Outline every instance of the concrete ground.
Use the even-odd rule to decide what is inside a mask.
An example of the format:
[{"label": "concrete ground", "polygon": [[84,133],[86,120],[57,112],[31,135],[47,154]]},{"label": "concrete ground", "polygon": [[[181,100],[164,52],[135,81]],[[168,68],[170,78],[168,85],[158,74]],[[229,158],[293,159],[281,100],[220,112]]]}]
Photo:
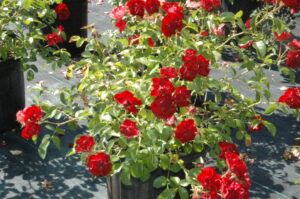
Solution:
[{"label": "concrete ground", "polygon": [[[51,146],[47,157],[44,161],[38,157],[35,146],[30,144],[19,144],[24,142],[21,138],[15,137],[18,142],[9,142],[4,146],[0,146],[0,198],[3,199],[89,199],[107,199],[106,186],[104,179],[97,179],[88,173],[85,166],[81,165],[78,156],[73,156],[69,158],[65,159],[65,155],[70,149],[69,144],[71,144],[75,135],[84,131],[84,124],[81,129],[74,133],[66,133],[66,136],[62,137],[62,149],[58,150]],[[282,155],[287,148],[294,144],[294,137],[300,137],[300,124],[291,116],[278,111],[274,116],[265,118],[275,123],[278,128],[278,134],[274,137],[269,134],[265,129],[257,133],[253,134],[253,147],[249,149],[244,148],[242,142],[239,149],[243,152],[249,152],[254,159],[254,164],[249,166],[250,176],[253,184],[251,190],[251,198],[256,199],[278,199],[282,198],[289,199],[295,199],[300,198],[300,185],[293,185],[294,180],[300,179],[300,163],[288,162],[283,159]],[[102,6],[98,6],[94,3],[89,5],[89,23],[95,23],[97,29],[101,32],[114,27],[110,24],[110,19],[104,12],[111,11],[111,7],[105,2]],[[71,85],[72,82],[64,79],[61,73],[58,72],[52,73],[50,68],[40,71],[35,80],[31,82],[26,82],[26,86],[29,87],[42,80],[46,80],[46,84],[56,87],[63,85]],[[268,74],[273,80],[271,86],[275,99],[280,96],[282,92],[279,88],[282,86],[290,86],[277,71],[269,71]],[[27,89],[26,94],[27,105],[31,105],[34,93]],[[293,33],[300,38],[300,21],[298,21],[298,25]],[[223,75],[213,70],[212,76],[217,78]],[[240,89],[245,90],[243,85],[238,82],[236,82]],[[47,100],[55,101],[54,96],[48,96]],[[246,96],[252,96],[254,93],[246,92]],[[263,112],[264,107],[258,107],[259,111]],[[43,129],[43,133],[47,133],[47,129]],[[17,155],[20,150],[21,154]]]}]

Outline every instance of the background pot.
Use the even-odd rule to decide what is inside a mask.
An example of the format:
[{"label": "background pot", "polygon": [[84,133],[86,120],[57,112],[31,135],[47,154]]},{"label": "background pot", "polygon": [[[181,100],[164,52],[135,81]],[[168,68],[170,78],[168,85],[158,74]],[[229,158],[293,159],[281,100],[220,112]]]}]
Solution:
[{"label": "background pot", "polygon": [[13,129],[20,128],[20,125],[16,121],[16,113],[20,110],[24,108],[25,104],[25,100],[24,79],[23,72],[21,69],[21,62],[18,60],[11,59],[0,63],[0,121],[0,133]]},{"label": "background pot", "polygon": [[[153,182],[157,177],[162,176],[167,176],[168,172],[161,169],[157,169],[151,173],[150,177],[145,183],[140,180],[132,177],[131,180],[132,185],[130,186],[121,184],[120,175],[119,173],[111,177],[107,177],[107,183],[108,199],[156,199],[161,192],[166,188],[157,189],[153,187]],[[186,168],[193,168],[192,162],[196,161],[200,157],[204,158],[207,152],[207,148],[202,151],[203,152],[197,153],[193,153],[189,155],[182,156],[183,161],[184,160]],[[186,177],[182,170],[177,173],[170,172],[170,176],[177,176],[181,178]],[[178,192],[175,199],[180,199]]]},{"label": "background pot", "polygon": [[[65,31],[67,37],[65,42],[64,43],[60,43],[57,45],[61,48],[65,48],[70,52],[73,57],[75,56],[79,56],[84,50],[85,49],[85,45],[79,48],[77,48],[75,43],[69,43],[69,39],[74,35],[78,35],[78,36],[86,38],[87,36],[87,31],[86,29],[82,29],[80,28],[87,25],[88,7],[88,5],[87,0],[64,0],[63,3],[67,4],[69,8],[71,14],[67,20],[62,20],[56,19],[55,23],[51,25],[56,28],[61,25],[64,27],[64,33]],[[52,33],[52,31],[50,27],[43,29],[43,31],[46,34]],[[52,9],[54,9],[59,4],[55,4]]]}]

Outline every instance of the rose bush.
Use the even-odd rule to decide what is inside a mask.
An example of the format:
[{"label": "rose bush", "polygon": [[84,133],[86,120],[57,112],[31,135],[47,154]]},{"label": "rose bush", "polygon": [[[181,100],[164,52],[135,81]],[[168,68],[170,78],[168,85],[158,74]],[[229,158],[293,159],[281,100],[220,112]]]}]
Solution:
[{"label": "rose bush", "polygon": [[[92,24],[88,27],[92,34],[92,38],[87,39],[86,51],[82,54],[83,59],[69,66],[67,75],[70,79],[75,73],[82,75],[80,81],[71,88],[64,88],[54,91],[44,85],[40,85],[35,88],[41,94],[59,94],[61,104],[53,104],[49,102],[37,101],[44,113],[44,117],[32,120],[54,131],[54,135],[39,133],[43,138],[39,148],[40,155],[45,158],[50,141],[59,146],[60,142],[57,134],[63,134],[63,126],[68,126],[71,130],[77,129],[79,121],[85,121],[88,130],[75,138],[74,148],[67,156],[79,153],[91,174],[100,177],[112,175],[120,172],[120,180],[127,185],[131,185],[131,178],[136,178],[146,182],[156,169],[168,170],[166,176],[159,176],[154,182],[155,188],[165,188],[158,198],[174,198],[177,193],[182,198],[188,198],[190,189],[193,193],[193,198],[249,198],[249,189],[251,185],[246,165],[241,158],[236,145],[232,143],[232,136],[251,142],[251,133],[266,127],[272,135],[276,135],[276,127],[257,112],[255,106],[262,104],[270,105],[263,114],[270,115],[281,106],[285,111],[289,107],[295,115],[299,118],[299,87],[288,89],[280,99],[274,99],[270,91],[270,80],[265,74],[270,67],[274,65],[286,75],[290,76],[291,83],[294,84],[294,70],[300,66],[298,58],[299,43],[296,39],[288,45],[284,45],[291,32],[276,14],[287,5],[294,14],[300,6],[294,1],[265,1],[265,6],[259,10],[257,14],[247,21],[242,20],[243,11],[237,13],[219,12],[221,2],[217,0],[201,0],[199,4],[190,4],[171,2],[161,2],[153,0],[130,0],[119,5],[109,13],[119,30],[108,33],[109,42],[104,43]],[[216,159],[218,169],[203,166],[203,157],[196,160],[193,168],[187,168],[183,157],[188,154],[207,151],[212,158]],[[222,51],[225,47],[237,51],[239,64],[220,64]],[[235,79],[244,82],[248,89],[255,93],[255,99],[247,98],[234,85]],[[222,71],[225,76],[216,78],[211,74]],[[183,178],[175,174],[181,171],[185,174]],[[73,41],[78,41],[83,38],[73,37]],[[35,133],[30,132],[26,139]],[[55,122],[53,119],[65,121]],[[24,121],[21,116],[20,122]]]}]

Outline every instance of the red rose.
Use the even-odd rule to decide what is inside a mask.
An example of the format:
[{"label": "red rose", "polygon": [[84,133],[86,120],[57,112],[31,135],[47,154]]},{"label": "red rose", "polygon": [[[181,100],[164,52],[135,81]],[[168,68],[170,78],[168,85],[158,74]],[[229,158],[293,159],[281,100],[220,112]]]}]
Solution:
[{"label": "red rose", "polygon": [[286,90],[284,94],[280,97],[278,101],[282,103],[286,103],[289,107],[295,109],[299,109],[300,107],[300,86],[295,88],[290,88]]},{"label": "red rose", "polygon": [[201,55],[198,55],[197,59],[198,69],[197,73],[202,76],[208,76],[209,72],[210,72],[209,65],[209,60],[205,58],[205,57],[200,54]]},{"label": "red rose", "polygon": [[222,179],[221,193],[222,193],[224,198],[227,199],[249,199],[250,196],[248,188],[243,187],[238,181],[234,180],[233,180],[228,176],[227,176],[223,178]]},{"label": "red rose", "polygon": [[163,18],[161,27],[163,34],[167,37],[169,37],[176,33],[176,29],[178,31],[181,31],[183,27],[183,20],[182,22],[184,15],[181,13],[169,13]]},{"label": "red rose", "polygon": [[83,136],[79,137],[76,141],[76,145],[75,150],[76,153],[85,152],[90,152],[95,144],[94,137],[90,136]]},{"label": "red rose", "polygon": [[179,6],[180,5],[176,2],[165,2],[164,4],[163,2],[162,9],[169,14],[170,13],[181,13],[183,11],[183,7]]},{"label": "red rose", "polygon": [[114,99],[116,100],[118,104],[122,104],[126,110],[133,113],[137,113],[138,111],[138,109],[134,106],[141,105],[142,103],[142,101],[134,97],[134,96],[131,92],[127,91],[122,91],[124,92],[119,93],[115,95],[114,94]]},{"label": "red rose", "polygon": [[252,45],[254,42],[254,40],[249,41],[247,44],[246,44],[238,46],[241,48],[247,48],[251,46],[252,46]]},{"label": "red rose", "polygon": [[152,78],[152,84],[153,90],[151,92],[151,96],[171,95],[175,89],[172,83],[169,79],[165,78]]},{"label": "red rose", "polygon": [[191,103],[187,100],[191,98],[191,95],[189,90],[188,90],[186,86],[179,86],[181,87],[177,87],[173,96],[173,100],[175,104],[179,107],[182,107],[187,106]]},{"label": "red rose", "polygon": [[128,41],[129,45],[133,44],[134,45],[139,43],[139,39],[140,35],[139,34],[135,34],[137,35],[134,35],[128,38]]},{"label": "red rose", "polygon": [[41,130],[41,129],[40,125],[39,125],[35,123],[27,123],[24,129],[22,130],[21,135],[24,139],[28,140],[34,136],[35,135],[40,134]]},{"label": "red rose", "polygon": [[182,55],[182,61],[183,59],[184,63],[186,63],[195,59],[197,54],[197,51],[193,49],[189,49],[185,50],[183,57]]},{"label": "red rose", "polygon": [[201,36],[208,36],[209,34],[207,30],[205,30],[201,32],[200,35]]},{"label": "red rose", "polygon": [[300,41],[297,41],[295,38],[293,41],[289,43],[289,46],[294,49],[296,50],[300,50]]},{"label": "red rose", "polygon": [[194,139],[197,134],[197,129],[195,125],[194,120],[190,119],[185,119],[187,120],[184,120],[179,124],[174,132],[175,132],[175,136],[181,143],[185,143]]},{"label": "red rose", "polygon": [[279,36],[277,32],[274,32],[274,36],[275,34],[274,38],[279,41],[281,41],[289,39],[291,37],[293,36],[291,35],[287,32],[282,32]]},{"label": "red rose", "polygon": [[128,12],[125,6],[119,6],[115,8],[109,13],[109,15],[110,17],[116,20],[120,20],[124,17],[123,16],[127,14]]},{"label": "red rose", "polygon": [[234,153],[238,155],[239,155],[239,153],[235,144],[230,143],[226,142],[219,142],[219,146],[221,150],[221,155],[220,153],[219,158],[224,159],[225,159],[225,155],[228,153]]},{"label": "red rose", "polygon": [[122,19],[118,20],[115,24],[115,27],[117,27],[121,33],[123,32],[126,26],[126,21]]},{"label": "red rose", "polygon": [[129,9],[131,15],[138,16],[140,16],[142,19],[144,15],[145,6],[145,2],[142,0],[131,0],[127,2],[126,5]]},{"label": "red rose", "polygon": [[207,193],[201,193],[201,199],[221,199],[221,198],[220,194],[219,196],[217,192],[211,192]]},{"label": "red rose", "polygon": [[64,31],[64,27],[61,25],[56,29],[60,32],[63,32]]},{"label": "red rose", "polygon": [[244,25],[246,29],[251,29],[252,28],[251,23],[252,19],[248,19],[245,23]]},{"label": "red rose", "polygon": [[282,0],[282,1],[285,5],[291,9],[291,13],[294,14],[298,12],[300,7],[300,1],[298,0]]},{"label": "red rose", "polygon": [[[259,124],[255,126],[252,124],[250,125],[249,130],[253,132],[259,131],[260,130],[264,127],[263,123],[260,122]],[[259,116],[257,116],[253,119],[256,120],[260,120],[258,121],[264,120],[263,117]]]},{"label": "red rose", "polygon": [[221,6],[221,2],[218,0],[201,0],[200,3],[201,7],[207,11],[208,12],[212,12],[214,8],[220,8]]},{"label": "red rose", "polygon": [[87,166],[90,173],[98,177],[101,177],[106,176],[111,172],[112,168],[112,164],[110,160],[110,156],[109,156],[106,154],[101,152],[93,155],[90,155],[87,160]]},{"label": "red rose", "polygon": [[136,122],[129,120],[126,119],[120,127],[120,131],[126,138],[130,138],[139,134],[139,131],[137,127]]},{"label": "red rose", "polygon": [[176,68],[172,67],[162,67],[160,70],[161,79],[162,78],[177,78],[178,76],[178,70]]},{"label": "red rose", "polygon": [[186,64],[182,66],[179,71],[180,73],[181,78],[186,81],[192,81],[196,78],[197,72],[197,68],[195,66],[196,64]]},{"label": "red rose", "polygon": [[247,165],[240,159],[238,154],[234,153],[227,153],[226,155],[225,153],[225,158],[227,167],[229,168],[231,172],[235,173],[239,178],[243,178],[243,176],[247,175],[248,171],[247,170]]},{"label": "red rose", "polygon": [[288,52],[286,66],[291,68],[295,69],[300,66],[300,50],[295,50],[297,51],[290,51]]},{"label": "red rose", "polygon": [[63,38],[60,36],[55,32],[51,34],[47,34],[46,37],[47,41],[48,39],[47,44],[50,46],[52,46],[58,43],[60,43],[64,42]]},{"label": "red rose", "polygon": [[216,173],[215,169],[211,167],[207,167],[203,169],[202,169],[200,174],[197,177],[198,182],[203,186],[203,188],[207,190],[208,191],[218,192],[220,190],[221,186],[221,177],[220,175]]},{"label": "red rose", "polygon": [[69,9],[67,5],[68,4],[63,3],[60,3],[60,5],[59,3],[55,9],[56,14],[59,20],[67,20],[69,18],[70,14],[71,14]]},{"label": "red rose", "polygon": [[23,109],[24,119],[23,119],[26,126],[29,123],[35,123],[39,121],[42,116],[42,111],[40,107],[35,105],[33,105],[29,107],[26,107]]},{"label": "red rose", "polygon": [[148,38],[147,40],[148,44],[150,47],[154,47],[155,46],[155,42],[151,39],[153,38]]},{"label": "red rose", "polygon": [[151,105],[151,109],[155,116],[162,119],[166,120],[172,117],[173,115],[176,111],[176,107],[173,102],[173,99],[171,95],[162,95],[164,96],[160,96],[156,98],[155,98]]},{"label": "red rose", "polygon": [[150,16],[151,15],[154,13],[157,13],[159,10],[160,5],[160,1],[158,0],[146,0],[145,7],[145,8]]}]

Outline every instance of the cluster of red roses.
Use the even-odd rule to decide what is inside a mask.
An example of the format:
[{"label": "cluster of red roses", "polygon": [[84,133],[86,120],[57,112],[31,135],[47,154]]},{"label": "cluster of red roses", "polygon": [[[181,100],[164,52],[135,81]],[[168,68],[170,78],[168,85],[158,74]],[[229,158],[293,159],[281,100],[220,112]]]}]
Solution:
[{"label": "cluster of red roses", "polygon": [[293,14],[298,12],[300,7],[300,1],[298,0],[262,0],[269,3],[278,3],[283,2],[285,6],[289,7],[291,9],[291,13]]},{"label": "cluster of red roses", "polygon": [[288,88],[283,95],[279,98],[279,102],[287,104],[290,108],[296,109],[300,109],[300,85],[299,87],[293,88]]},{"label": "cluster of red roses", "polygon": [[[64,27],[60,25],[57,29],[58,31],[59,32],[54,32],[46,35],[47,43],[50,46],[52,46],[58,43],[60,43],[64,42],[63,37],[62,39],[61,35],[64,30]],[[66,3],[61,3],[60,4],[59,3],[55,9],[56,14],[58,19],[61,20],[67,20],[70,16],[70,11]]]},{"label": "cluster of red roses", "polygon": [[79,153],[83,152],[88,153],[87,162],[87,166],[90,173],[98,177],[101,177],[106,176],[111,172],[112,168],[112,164],[110,160],[110,156],[102,152],[97,153],[95,154],[91,154],[92,148],[93,148],[95,144],[94,137],[90,136],[87,136],[83,135],[76,140],[75,151],[77,153]]},{"label": "cluster of red roses", "polygon": [[17,121],[24,127],[22,131],[21,135],[24,139],[28,140],[34,136],[35,135],[39,134],[41,130],[40,124],[38,123],[40,119],[42,116],[42,111],[40,107],[35,105],[33,105],[29,107],[25,107],[24,109],[17,112],[16,117]]},{"label": "cluster of red roses", "polygon": [[[224,159],[229,170],[222,175],[217,174],[216,170],[212,167],[207,167],[201,170],[201,172],[198,176],[197,179],[203,188],[205,192],[201,191],[201,199],[222,199],[220,198],[229,199],[245,199],[249,198],[249,190],[251,183],[248,173],[247,166],[239,156],[239,153],[235,145],[230,143],[224,142],[220,142],[219,144],[221,151],[219,158]],[[198,199],[199,193],[195,192],[193,199]]]}]

